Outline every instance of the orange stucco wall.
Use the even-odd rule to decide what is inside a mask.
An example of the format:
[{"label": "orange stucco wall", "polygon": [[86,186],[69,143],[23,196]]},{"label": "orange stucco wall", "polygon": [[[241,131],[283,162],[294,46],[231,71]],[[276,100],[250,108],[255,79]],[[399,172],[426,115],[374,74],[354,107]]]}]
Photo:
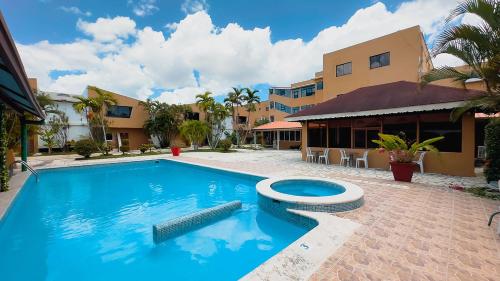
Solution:
[{"label": "orange stucco wall", "polygon": [[[124,118],[106,117],[109,123],[109,128],[143,128],[144,123],[147,119],[147,114],[143,107],[140,105],[140,101],[132,98],[115,93],[109,91],[103,90],[111,94],[117,101],[117,105],[124,106],[131,106],[132,110],[130,118]],[[87,89],[88,97],[94,97],[97,95],[93,87],[89,86]]]},{"label": "orange stucco wall", "polygon": [[[421,34],[420,27],[416,26],[343,49],[328,53],[323,55],[323,70],[324,92],[323,101],[327,100],[341,94],[355,90],[362,87],[405,80],[415,82],[419,81],[421,74],[431,67],[427,49],[424,42]],[[371,69],[369,64],[370,56],[381,54],[386,52],[390,52],[390,65]],[[336,77],[336,65],[352,62],[352,74]]]},{"label": "orange stucco wall", "polygon": [[[144,123],[147,119],[147,114],[142,105],[140,105],[140,101],[132,98],[108,91],[102,90],[111,94],[117,100],[117,105],[124,106],[130,106],[132,109],[130,118],[126,118],[106,117],[113,140],[111,141],[114,147],[118,148],[117,133],[128,133],[129,139],[129,145],[131,150],[137,150],[140,144],[149,143],[149,138],[146,134],[144,128],[143,130]],[[97,94],[94,86],[88,86],[87,91],[89,97],[95,97]]]},{"label": "orange stucco wall", "polygon": [[[474,142],[475,122],[474,118],[471,114],[467,114],[462,119],[462,148],[461,152],[428,152],[424,159],[424,167],[426,173],[438,173],[459,176],[475,176],[474,169]],[[389,159],[387,153],[380,153],[372,149],[369,153],[369,168],[389,169]],[[302,130],[302,159],[306,160],[307,136],[307,123],[304,123]],[[330,163],[335,164],[340,164],[340,149],[336,148],[330,148],[329,157]],[[345,149],[353,153],[358,157],[361,157],[365,149]],[[312,147],[312,151],[323,151],[325,148]]]},{"label": "orange stucco wall", "polygon": [[[278,102],[293,107],[319,103],[362,87],[405,80],[406,81],[418,82],[423,74],[433,68],[429,52],[419,26],[415,26],[396,32],[323,55],[323,70],[316,73],[313,79],[292,83],[290,87],[295,88],[323,81],[323,89],[317,90],[313,96],[297,98],[274,95],[270,95],[270,100]],[[370,69],[369,62],[370,56],[386,53],[390,52],[390,62],[388,66]],[[352,74],[336,77],[336,65],[352,62]],[[283,120],[289,114],[275,114],[275,120]]]}]

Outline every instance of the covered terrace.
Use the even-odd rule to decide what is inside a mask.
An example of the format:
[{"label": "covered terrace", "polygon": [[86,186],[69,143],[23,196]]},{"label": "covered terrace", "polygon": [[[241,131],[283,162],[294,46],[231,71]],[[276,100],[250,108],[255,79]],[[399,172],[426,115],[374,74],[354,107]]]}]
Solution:
[{"label": "covered terrace", "polygon": [[[21,155],[22,160],[27,161],[28,149],[28,124],[40,124],[43,120],[45,116],[43,111],[29,85],[27,76],[13,40],[3,16],[0,11],[0,167],[1,189],[6,191],[7,187],[8,171],[7,152],[6,111],[14,111],[20,120],[21,140]],[[23,166],[23,171],[27,168]]]},{"label": "covered terrace", "polygon": [[368,167],[373,168],[389,169],[389,161],[387,153],[380,153],[373,150],[378,146],[371,141],[378,138],[378,133],[397,134],[403,132],[409,142],[420,141],[442,135],[446,138],[435,145],[440,151],[439,153],[427,153],[424,159],[425,172],[464,176],[474,176],[475,142],[475,121],[474,114],[470,113],[465,114],[461,119],[455,122],[450,121],[450,114],[453,109],[462,106],[464,101],[474,96],[481,95],[483,92],[450,87],[431,85],[423,86],[413,82],[401,81],[397,82],[361,88],[319,104],[313,107],[287,117],[286,120],[304,122],[302,133],[302,154],[304,160],[306,155],[306,147],[310,147],[314,150],[330,149],[329,157],[330,163],[340,163],[340,149],[346,150],[355,157],[360,157],[365,151],[369,151],[368,158]]},{"label": "covered terrace", "polygon": [[300,122],[275,121],[273,122],[267,123],[254,128],[253,129],[255,139],[257,139],[256,135],[259,131],[261,135],[260,141],[263,146],[272,147],[278,150],[283,149],[298,149],[301,144],[301,134],[302,126]]}]

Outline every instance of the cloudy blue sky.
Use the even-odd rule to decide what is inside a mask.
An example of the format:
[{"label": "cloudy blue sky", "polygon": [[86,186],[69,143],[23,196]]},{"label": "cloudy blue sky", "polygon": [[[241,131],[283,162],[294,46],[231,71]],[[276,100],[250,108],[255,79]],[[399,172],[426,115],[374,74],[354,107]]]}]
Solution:
[{"label": "cloudy blue sky", "polygon": [[[195,94],[208,90],[221,97],[233,86],[249,86],[261,89],[263,98],[267,97],[267,86],[272,85],[285,85],[311,77],[322,68],[322,54],[411,26],[419,24],[429,45],[443,27],[444,19],[456,4],[456,0],[384,0],[380,1],[364,0],[339,1],[327,0],[273,0],[234,1],[218,0],[108,0],[65,1],[51,0],[0,0],[0,6],[15,40],[29,76],[38,78],[40,89],[78,94],[82,93],[87,85],[94,85],[140,99],[151,97],[172,103],[193,102]],[[459,63],[451,57],[439,57],[434,60],[436,65]]]}]

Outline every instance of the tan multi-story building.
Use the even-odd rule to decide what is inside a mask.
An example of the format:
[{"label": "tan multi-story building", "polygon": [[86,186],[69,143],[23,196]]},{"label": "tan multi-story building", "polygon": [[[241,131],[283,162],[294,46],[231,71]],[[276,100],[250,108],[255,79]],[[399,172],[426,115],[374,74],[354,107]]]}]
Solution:
[{"label": "tan multi-story building", "polygon": [[[142,105],[140,105],[140,101],[129,97],[112,92],[100,89],[101,91],[105,91],[113,96],[116,100],[118,104],[106,108],[105,117],[108,122],[109,130],[106,137],[107,141],[112,143],[113,147],[118,148],[123,144],[128,142],[130,149],[135,150],[142,144],[149,143],[149,136],[145,133],[144,124],[147,119],[147,113]],[[95,86],[87,86],[87,93],[88,97],[94,97],[97,95]]]},{"label": "tan multi-story building", "polygon": [[[441,153],[423,153],[421,171],[467,176],[474,176],[474,161],[482,133],[473,114],[466,114],[458,122],[450,122],[449,116],[452,110],[463,105],[466,99],[483,94],[484,86],[483,81],[468,81],[465,89],[449,80],[438,81],[425,87],[421,87],[421,76],[433,69],[429,52],[419,27],[415,26],[323,55],[323,70],[315,75],[314,79],[292,84],[286,88],[275,87],[270,90],[270,109],[284,112],[287,121],[299,121],[303,124],[301,141],[303,159],[306,159],[306,148],[324,153],[330,163],[342,163],[341,158],[348,158],[351,165],[361,165],[366,167],[387,168],[389,161],[387,153],[383,154],[372,152],[378,146],[371,141],[378,138],[378,133],[398,134],[402,132],[406,135],[408,141],[420,141],[439,136],[445,138],[436,144]],[[275,114],[278,121],[283,114]],[[316,104],[311,109],[309,104]]]},{"label": "tan multi-story building", "polygon": [[415,26],[335,51],[323,55],[323,70],[314,74],[314,78],[304,81],[293,83],[288,87],[272,87],[269,91],[270,110],[269,115],[270,121],[279,121],[284,120],[285,116],[299,112],[321,102],[328,100],[342,94],[364,87],[399,81],[419,82],[423,73],[427,72],[433,67],[427,47],[419,26]]}]

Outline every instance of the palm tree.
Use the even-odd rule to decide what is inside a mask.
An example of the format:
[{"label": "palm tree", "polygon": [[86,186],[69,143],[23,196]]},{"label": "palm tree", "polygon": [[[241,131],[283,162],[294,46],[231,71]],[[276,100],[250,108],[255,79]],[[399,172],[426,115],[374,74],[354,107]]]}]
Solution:
[{"label": "palm tree", "polygon": [[248,133],[250,129],[250,118],[251,112],[255,112],[256,110],[256,104],[260,104],[260,97],[256,94],[260,91],[258,90],[253,90],[249,88],[245,88],[245,93],[247,94],[243,97],[245,102],[245,107],[248,114],[247,121],[247,127],[245,131],[245,137],[244,139],[246,140]]},{"label": "palm tree", "polygon": [[117,100],[115,99],[113,95],[106,91],[104,91],[96,87],[94,89],[97,95],[96,97],[92,98],[90,98],[94,100],[94,108],[93,106],[94,113],[98,114],[100,123],[103,133],[103,143],[106,143],[106,131],[105,116],[105,112],[109,107],[117,104]]},{"label": "palm tree", "polygon": [[249,88],[245,88],[246,95],[243,97],[245,102],[245,106],[248,113],[248,119],[247,123],[249,123],[250,117],[250,113],[256,111],[255,104],[260,104],[260,97],[256,94],[260,91],[258,90],[253,90]]},{"label": "palm tree", "polygon": [[236,132],[237,142],[238,147],[240,144],[240,138],[239,125],[238,123],[240,115],[239,114],[239,108],[242,104],[244,100],[243,98],[244,98],[243,90],[244,89],[240,88],[232,87],[233,91],[227,94],[229,95],[224,99],[224,103],[225,102],[227,107],[231,109],[232,113],[233,123],[233,130]]},{"label": "palm tree", "polygon": [[[93,112],[92,108],[95,108],[95,101],[91,98],[89,98],[77,96],[78,102],[74,103],[73,107],[75,111],[81,114],[83,113],[84,114],[87,121],[87,123],[90,129],[90,123],[93,117]],[[92,130],[89,130],[89,135],[92,140],[95,141],[93,136],[92,134]]]},{"label": "palm tree", "polygon": [[199,108],[199,109],[205,113],[205,121],[208,122],[209,118],[208,114],[209,109],[215,101],[213,97],[212,98],[212,93],[209,91],[204,92],[206,93],[196,95],[196,104]]},{"label": "palm tree", "polygon": [[496,0],[466,0],[457,6],[451,13],[447,20],[448,23],[465,14],[472,14],[477,16],[482,19],[482,23],[476,26],[465,24],[449,27],[438,37],[432,51],[434,57],[440,54],[450,54],[460,59],[466,63],[466,68],[455,68],[447,66],[434,69],[422,77],[423,84],[442,79],[449,79],[461,83],[464,87],[467,80],[475,78],[483,81],[486,88],[486,94],[482,96],[469,100],[464,106],[455,110],[452,114],[452,119],[456,120],[463,114],[472,109],[477,109],[486,113],[495,113],[500,111],[500,74],[500,3]]}]

